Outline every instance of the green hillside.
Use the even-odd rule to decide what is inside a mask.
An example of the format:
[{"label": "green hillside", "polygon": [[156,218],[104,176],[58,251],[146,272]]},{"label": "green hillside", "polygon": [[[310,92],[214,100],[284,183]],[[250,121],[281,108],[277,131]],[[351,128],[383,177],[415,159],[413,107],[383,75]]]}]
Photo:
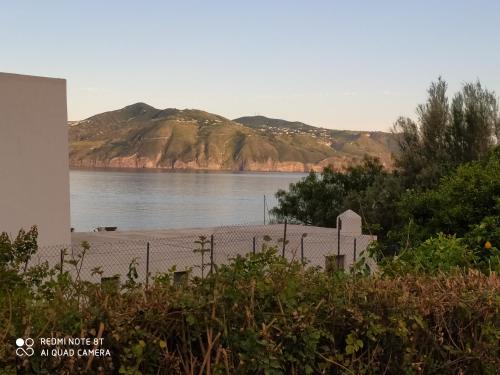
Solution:
[{"label": "green hillside", "polygon": [[268,171],[301,171],[318,170],[330,163],[341,169],[352,163],[357,163],[366,154],[378,156],[387,167],[391,167],[391,135],[387,133],[338,131],[319,128],[301,123],[270,119],[261,116],[245,117],[232,121],[221,116],[198,110],[157,109],[143,103],[137,103],[118,110],[99,114],[82,121],[69,123],[70,166],[77,167],[149,168]]}]

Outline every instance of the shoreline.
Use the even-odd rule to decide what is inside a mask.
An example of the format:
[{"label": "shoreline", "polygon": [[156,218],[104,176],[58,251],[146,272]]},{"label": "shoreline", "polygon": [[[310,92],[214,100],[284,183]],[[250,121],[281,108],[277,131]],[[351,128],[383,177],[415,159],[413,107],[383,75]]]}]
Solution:
[{"label": "shoreline", "polygon": [[185,169],[175,168],[177,169],[169,168],[144,168],[122,167],[89,167],[73,166],[69,165],[69,171],[84,171],[107,172],[133,172],[156,173],[215,173],[238,174],[274,174],[307,175],[311,172],[299,171],[269,171],[243,170],[221,169]]}]

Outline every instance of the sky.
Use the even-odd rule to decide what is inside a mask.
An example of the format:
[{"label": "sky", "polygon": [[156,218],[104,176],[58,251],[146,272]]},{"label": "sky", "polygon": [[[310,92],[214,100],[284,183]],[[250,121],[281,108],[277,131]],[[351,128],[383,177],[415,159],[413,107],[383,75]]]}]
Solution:
[{"label": "sky", "polygon": [[451,96],[465,82],[480,79],[483,85],[500,94],[500,1],[332,1],[255,0],[251,1],[128,1],[0,0],[0,71],[14,73],[66,78],[67,82],[69,120],[79,120],[101,112],[117,109],[136,102],[145,102],[158,108],[196,108],[231,118],[249,115],[259,115],[296,121],[329,128],[361,130],[388,130],[400,115],[415,117],[415,106],[425,100],[429,83],[441,76],[448,82]]}]

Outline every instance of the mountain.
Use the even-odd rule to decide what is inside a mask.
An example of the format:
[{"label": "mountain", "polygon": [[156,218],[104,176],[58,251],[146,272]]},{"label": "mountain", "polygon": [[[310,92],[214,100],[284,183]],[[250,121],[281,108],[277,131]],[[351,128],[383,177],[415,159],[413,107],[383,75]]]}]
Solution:
[{"label": "mountain", "polygon": [[69,122],[70,166],[75,167],[191,169],[247,171],[290,171],[299,172],[321,169],[329,163],[340,169],[359,162],[365,154],[378,156],[386,167],[391,168],[392,135],[380,132],[359,132],[322,129],[301,123],[267,118],[262,116],[244,117],[232,121],[221,116],[194,109],[157,109],[144,103],[137,103],[118,110],[102,113],[81,121]]},{"label": "mountain", "polygon": [[393,135],[389,133],[377,131],[361,131],[339,130],[330,129],[312,126],[301,122],[292,122],[280,119],[274,119],[261,116],[247,116],[234,119],[233,121],[260,131],[265,133],[284,134],[297,134],[308,135],[327,144],[339,153],[355,159],[362,157],[366,154],[379,157],[384,165],[389,168],[392,166],[392,154],[397,152],[397,145]]}]

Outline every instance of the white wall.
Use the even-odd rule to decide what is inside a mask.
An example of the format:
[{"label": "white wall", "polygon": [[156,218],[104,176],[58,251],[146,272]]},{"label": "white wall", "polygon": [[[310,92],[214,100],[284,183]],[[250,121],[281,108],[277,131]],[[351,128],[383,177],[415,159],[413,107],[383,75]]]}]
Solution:
[{"label": "white wall", "polygon": [[62,79],[45,78],[4,73],[0,73],[0,232],[6,231],[14,237],[21,227],[27,229],[33,225],[37,225],[39,229],[39,245],[70,244],[70,217],[68,151],[67,106],[66,101],[66,81]]}]

